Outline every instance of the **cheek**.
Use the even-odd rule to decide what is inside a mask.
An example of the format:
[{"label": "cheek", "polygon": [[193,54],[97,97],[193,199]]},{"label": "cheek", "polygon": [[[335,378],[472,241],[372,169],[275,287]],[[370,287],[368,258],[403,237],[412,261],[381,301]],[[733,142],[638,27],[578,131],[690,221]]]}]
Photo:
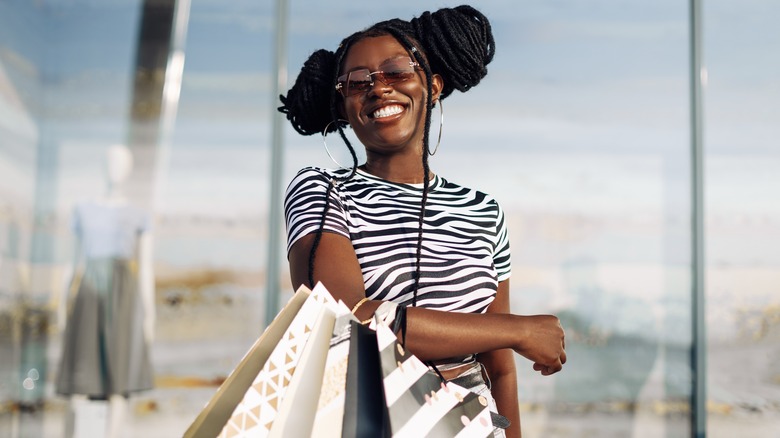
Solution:
[{"label": "cheek", "polygon": [[358,114],[360,113],[361,107],[358,103],[356,99],[351,99],[343,103],[341,107],[341,116],[351,121],[358,118]]},{"label": "cheek", "polygon": [[419,110],[425,107],[426,101],[426,89],[424,84],[417,82],[405,82],[396,86],[396,90],[401,93],[409,97],[414,103],[415,107]]}]

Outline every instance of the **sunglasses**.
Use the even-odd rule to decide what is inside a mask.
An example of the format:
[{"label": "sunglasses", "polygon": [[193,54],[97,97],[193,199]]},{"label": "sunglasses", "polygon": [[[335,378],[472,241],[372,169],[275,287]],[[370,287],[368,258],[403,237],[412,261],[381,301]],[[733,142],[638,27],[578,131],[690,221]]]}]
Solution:
[{"label": "sunglasses", "polygon": [[374,79],[376,78],[386,85],[390,85],[408,80],[414,76],[415,70],[419,65],[408,57],[403,57],[394,59],[380,66],[378,71],[372,72],[365,68],[352,71],[339,77],[335,88],[345,97],[347,97],[366,92],[374,86]]}]

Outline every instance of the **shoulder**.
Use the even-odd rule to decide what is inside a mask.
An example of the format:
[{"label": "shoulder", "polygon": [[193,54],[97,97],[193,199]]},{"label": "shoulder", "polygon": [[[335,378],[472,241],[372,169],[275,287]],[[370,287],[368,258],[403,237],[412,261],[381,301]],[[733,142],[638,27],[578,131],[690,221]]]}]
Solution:
[{"label": "shoulder", "polygon": [[478,189],[462,185],[451,181],[445,178],[441,177],[440,190],[449,195],[470,199],[482,205],[488,205],[500,210],[499,202],[493,196],[488,193]]},{"label": "shoulder", "polygon": [[350,171],[349,169],[328,169],[320,167],[311,166],[300,169],[292,180],[291,184],[302,181],[328,181],[335,178],[343,178],[349,175]]},{"label": "shoulder", "polygon": [[314,199],[323,196],[325,193],[330,192],[330,196],[335,199],[340,197],[343,191],[342,186],[338,181],[342,180],[350,174],[350,169],[328,169],[317,167],[305,167],[297,172],[295,176],[288,185],[285,194],[285,203],[298,202],[294,200],[309,199]]},{"label": "shoulder", "polygon": [[308,187],[326,185],[334,176],[332,171],[323,168],[315,167],[306,167],[301,169],[300,169],[290,182],[287,188],[287,192],[291,193],[299,191]]},{"label": "shoulder", "polygon": [[330,175],[326,169],[317,167],[309,166],[301,169],[297,172],[295,176],[292,180],[292,182],[310,180],[325,180],[329,179]]}]

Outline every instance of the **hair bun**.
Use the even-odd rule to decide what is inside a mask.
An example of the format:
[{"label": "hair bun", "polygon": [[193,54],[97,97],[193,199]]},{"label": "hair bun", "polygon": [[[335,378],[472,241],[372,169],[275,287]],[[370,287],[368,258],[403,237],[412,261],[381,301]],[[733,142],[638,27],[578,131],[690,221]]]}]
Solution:
[{"label": "hair bun", "polygon": [[410,21],[416,38],[424,48],[433,72],[441,74],[445,83],[440,98],[448,96],[454,89],[464,92],[477,85],[487,73],[487,64],[492,61],[495,51],[495,45],[490,22],[484,15],[469,5],[464,5],[453,8],[443,8],[432,13],[426,12]]},{"label": "hair bun", "polygon": [[283,105],[277,109],[285,114],[295,130],[302,135],[320,134],[330,121],[331,88],[335,82],[336,62],[336,57],[334,53],[323,48],[311,54],[305,62],[292,88],[287,92],[287,96],[280,95],[280,99]]}]

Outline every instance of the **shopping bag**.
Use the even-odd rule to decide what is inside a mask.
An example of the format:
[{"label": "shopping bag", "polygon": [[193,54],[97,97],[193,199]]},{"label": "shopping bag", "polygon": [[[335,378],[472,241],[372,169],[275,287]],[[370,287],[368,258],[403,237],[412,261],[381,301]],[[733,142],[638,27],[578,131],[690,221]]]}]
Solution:
[{"label": "shopping bag", "polygon": [[219,434],[252,383],[289,327],[291,323],[311,294],[307,287],[301,287],[268,326],[230,374],[184,434],[185,438],[205,437],[212,438]]},{"label": "shopping bag", "polygon": [[[262,354],[247,355],[223,384],[206,407],[199,415],[187,431],[184,437],[234,437],[267,436],[276,417],[287,388],[291,382],[293,374],[319,314],[323,307],[334,308],[335,302],[325,288],[318,284],[312,292],[302,286],[293,299],[295,305],[289,309],[285,307],[255,344],[262,344]],[[284,314],[283,324],[274,324]],[[234,379],[233,375],[240,375],[241,379]]]},{"label": "shopping bag", "polygon": [[324,309],[332,314],[336,304],[331,295],[321,284],[317,284],[291,323],[256,377],[218,436],[222,438],[235,437],[261,437],[268,436],[274,423],[278,417],[289,387],[304,355],[305,348],[309,343],[317,320]]},{"label": "shopping bag", "polygon": [[486,399],[452,382],[444,382],[421,361],[402,346],[398,341],[395,333],[384,323],[377,318],[374,322],[381,365],[382,377],[389,422],[389,428],[394,438],[427,436],[432,437],[485,437],[493,434],[493,427]]},{"label": "shopping bag", "polygon": [[272,438],[297,437],[305,437],[311,435],[322,383],[329,344],[335,321],[335,313],[332,306],[321,306],[317,319],[309,334],[309,338],[301,354],[300,359],[286,393],[281,402],[276,418],[271,425],[268,436]]},{"label": "shopping bag", "polygon": [[386,429],[386,410],[375,331],[362,326],[343,303],[339,301],[339,307],[337,313],[325,363],[317,408],[311,435],[319,438],[354,437],[368,436],[373,438],[384,436],[380,433]]},{"label": "shopping bag", "polygon": [[341,437],[382,437],[389,436],[388,420],[381,369],[379,358],[376,331],[362,325],[354,319],[350,323],[350,334],[349,357],[346,376],[343,423]]},{"label": "shopping bag", "polygon": [[342,436],[342,431],[344,419],[344,411],[345,393],[347,382],[347,367],[351,354],[350,350],[352,330],[351,323],[357,321],[348,308],[343,302],[339,302],[333,330],[330,340],[323,375],[312,431],[318,431],[317,436],[324,438]]},{"label": "shopping bag", "polygon": [[[484,437],[492,435],[493,428],[486,399],[453,383],[445,383],[416,357],[403,348],[388,325],[392,320],[386,312],[376,315],[371,328],[362,325],[346,313],[346,306],[342,306],[333,332],[326,360],[315,423],[312,429],[300,429],[290,436],[343,437],[416,437],[420,436],[443,437]],[[305,410],[296,412],[303,420],[309,413]],[[388,303],[382,309],[395,309],[394,304]],[[349,328],[345,327],[344,320],[349,320]],[[316,388],[309,388],[310,393],[316,392]]]}]

